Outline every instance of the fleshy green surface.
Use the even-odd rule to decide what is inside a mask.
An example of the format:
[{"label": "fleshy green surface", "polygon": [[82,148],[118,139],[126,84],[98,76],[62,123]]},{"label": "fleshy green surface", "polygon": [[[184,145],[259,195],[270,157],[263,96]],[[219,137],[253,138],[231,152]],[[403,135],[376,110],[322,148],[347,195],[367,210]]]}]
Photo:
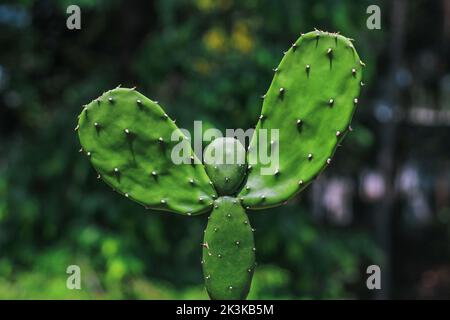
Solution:
[{"label": "fleshy green surface", "polygon": [[217,191],[221,195],[231,195],[235,192],[241,184],[245,176],[246,170],[246,150],[238,140],[230,137],[218,138],[213,141],[205,148],[204,157],[204,163],[206,171]]},{"label": "fleshy green surface", "polygon": [[268,146],[279,150],[279,164],[271,175],[262,175],[260,169],[265,166],[258,162],[251,151],[248,155],[248,162],[252,167],[245,186],[239,195],[244,206],[253,209],[275,206],[289,199],[311,182],[330,162],[336,148],[349,128],[360,90],[363,65],[351,41],[341,35],[318,31],[314,31],[301,36],[286,53],[280,64],[275,70],[275,76],[264,99],[261,116],[250,144],[250,150],[256,150],[256,141],[255,137],[260,129],[279,129],[279,142]]},{"label": "fleshy green surface", "polygon": [[[84,107],[79,119],[78,132],[83,152],[88,156],[99,175],[106,183],[123,195],[144,205],[149,208],[170,211],[188,215],[202,213],[211,208],[216,193],[204,169],[202,164],[174,164],[171,158],[172,149],[179,141],[171,141],[171,136],[174,131],[178,130],[180,136],[184,136],[173,122],[156,102],[152,101],[133,89],[117,88],[107,92]],[[190,153],[189,158],[193,153],[189,146]]]},{"label": "fleshy green surface", "polygon": [[221,197],[215,201],[215,205],[210,217],[208,223],[205,233],[203,247],[203,269],[207,291],[211,299],[221,300],[224,299],[245,299],[249,290],[254,270],[255,262],[255,255],[253,231],[244,209],[236,198],[228,197]]}]

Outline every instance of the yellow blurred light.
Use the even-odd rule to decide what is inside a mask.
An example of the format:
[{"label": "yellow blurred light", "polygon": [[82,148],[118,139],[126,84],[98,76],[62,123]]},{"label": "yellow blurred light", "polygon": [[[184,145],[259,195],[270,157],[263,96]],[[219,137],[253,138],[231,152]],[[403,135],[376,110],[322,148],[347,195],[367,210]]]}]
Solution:
[{"label": "yellow blurred light", "polygon": [[215,28],[211,29],[204,35],[203,40],[205,45],[208,50],[215,51],[222,51],[225,49],[226,37],[223,31],[219,28]]}]

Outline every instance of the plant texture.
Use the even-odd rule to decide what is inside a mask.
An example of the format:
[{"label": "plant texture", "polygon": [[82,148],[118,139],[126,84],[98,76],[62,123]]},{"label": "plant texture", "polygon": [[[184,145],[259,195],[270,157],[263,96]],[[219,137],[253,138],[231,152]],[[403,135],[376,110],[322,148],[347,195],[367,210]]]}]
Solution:
[{"label": "plant texture", "polygon": [[[350,123],[358,102],[363,66],[351,40],[340,35],[316,30],[301,36],[290,48],[275,71],[274,79],[265,95],[261,114],[247,153],[238,140],[231,138],[217,138],[205,149],[204,164],[198,161],[187,139],[158,103],[147,98],[134,89],[117,88],[107,92],[84,107],[76,127],[82,147],[81,151],[87,155],[101,178],[116,191],[148,208],[169,211],[185,215],[192,215],[210,212],[204,237],[202,265],[207,292],[212,299],[245,299],[249,291],[255,266],[255,249],[253,231],[245,211],[276,206],[284,203],[306,187],[329,164],[336,149],[346,134],[351,130]],[[280,157],[278,166],[271,175],[261,175],[263,165],[252,151],[257,147],[258,132],[262,129],[279,129],[279,138],[269,144],[267,148],[278,148]],[[187,144],[188,158],[181,164],[175,164],[170,156],[178,143],[171,138],[175,135]],[[223,157],[230,153],[243,158],[244,162],[226,163],[213,163],[215,153],[224,149]]]}]

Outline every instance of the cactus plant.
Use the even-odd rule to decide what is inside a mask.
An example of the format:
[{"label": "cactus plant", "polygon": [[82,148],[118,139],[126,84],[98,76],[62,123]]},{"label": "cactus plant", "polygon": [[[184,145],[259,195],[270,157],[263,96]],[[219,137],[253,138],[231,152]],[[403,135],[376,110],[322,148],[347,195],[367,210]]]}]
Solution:
[{"label": "cactus plant", "polygon": [[[247,216],[247,210],[261,209],[282,204],[306,187],[330,162],[337,147],[351,127],[350,123],[357,104],[360,91],[363,65],[350,39],[338,34],[316,30],[301,36],[287,51],[278,67],[274,69],[275,75],[268,91],[263,97],[262,111],[247,153],[238,140],[231,138],[217,138],[205,150],[204,165],[194,154],[187,139],[158,103],[147,98],[134,89],[118,88],[111,90],[84,106],[76,127],[82,147],[81,151],[87,155],[101,178],[116,191],[148,208],[169,211],[185,215],[193,215],[210,212],[204,238],[202,263],[206,289],[211,299],[245,299],[249,291],[255,265],[254,231]],[[263,129],[279,129],[279,138],[268,145],[270,149],[277,148],[280,156],[278,165],[272,174],[261,174],[262,164],[252,150],[257,149],[258,133]],[[222,148],[227,153],[234,149],[234,154],[245,158],[243,162],[229,164],[217,163],[208,158]],[[171,155],[178,142],[171,138],[176,135],[189,153],[181,164],[172,162]]]}]

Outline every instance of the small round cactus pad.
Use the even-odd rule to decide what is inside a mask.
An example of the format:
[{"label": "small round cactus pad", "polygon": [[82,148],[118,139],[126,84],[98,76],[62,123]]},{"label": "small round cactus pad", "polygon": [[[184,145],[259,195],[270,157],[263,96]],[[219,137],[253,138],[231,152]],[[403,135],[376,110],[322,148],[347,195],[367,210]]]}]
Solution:
[{"label": "small round cactus pad", "polygon": [[211,179],[216,189],[220,195],[232,195],[240,186],[245,176],[246,168],[247,168],[245,163],[246,153],[244,146],[236,139],[231,137],[224,138],[218,138],[211,142],[205,150],[204,155],[204,160],[206,171]]},{"label": "small round cactus pad", "polygon": [[[315,30],[300,37],[286,52],[280,64],[274,69],[275,75],[263,101],[262,111],[247,152],[239,141],[231,137],[216,139],[206,148],[202,164],[192,150],[189,141],[156,101],[150,100],[132,88],[117,88],[107,92],[83,107],[76,129],[82,146],[80,150],[89,158],[100,178],[119,193],[149,208],[189,215],[211,212],[204,235],[202,263],[206,289],[211,299],[245,299],[249,291],[255,266],[254,233],[245,209],[263,209],[284,203],[306,187],[332,160],[334,152],[349,131],[353,114],[357,106],[364,64],[360,59],[350,39],[338,34]],[[260,154],[270,155],[272,163],[259,159]],[[233,164],[224,159],[229,155],[235,155]],[[262,136],[269,138],[261,145]]]}]

